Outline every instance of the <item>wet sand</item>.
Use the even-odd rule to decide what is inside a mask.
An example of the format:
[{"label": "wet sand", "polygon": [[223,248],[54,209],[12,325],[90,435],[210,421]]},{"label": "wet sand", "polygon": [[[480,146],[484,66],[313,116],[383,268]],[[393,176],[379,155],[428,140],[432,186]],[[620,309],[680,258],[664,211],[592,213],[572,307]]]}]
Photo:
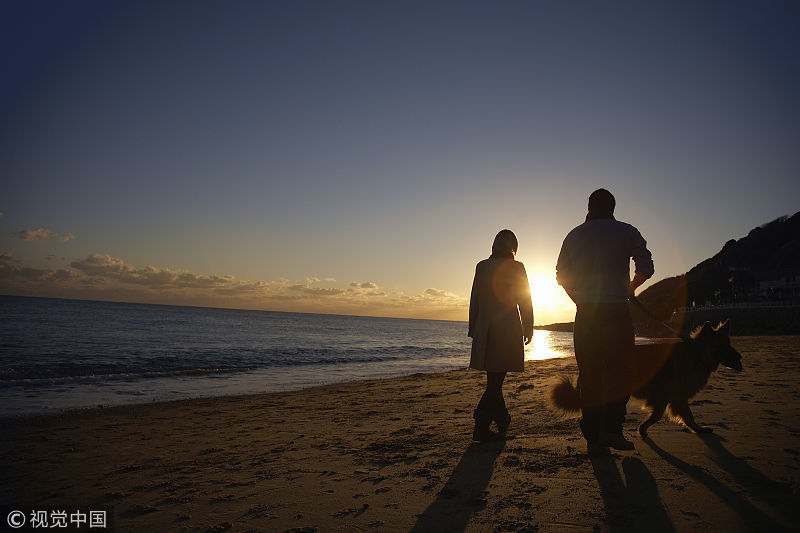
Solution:
[{"label": "wet sand", "polygon": [[646,416],[632,400],[625,431],[637,450],[589,459],[575,420],[549,411],[544,402],[547,385],[560,374],[577,372],[573,358],[529,362],[524,373],[510,374],[504,389],[513,420],[507,441],[482,444],[471,442],[472,410],[482,391],[485,374],[468,370],[321,387],[297,392],[168,402],[3,420],[0,503],[42,508],[111,506],[117,531],[585,531],[796,530],[800,515],[800,337],[746,337],[732,340],[743,356],[744,372],[720,368],[690,404],[699,423],[714,428],[714,434],[700,437],[666,418],[650,429],[650,441],[636,436],[636,427]]}]

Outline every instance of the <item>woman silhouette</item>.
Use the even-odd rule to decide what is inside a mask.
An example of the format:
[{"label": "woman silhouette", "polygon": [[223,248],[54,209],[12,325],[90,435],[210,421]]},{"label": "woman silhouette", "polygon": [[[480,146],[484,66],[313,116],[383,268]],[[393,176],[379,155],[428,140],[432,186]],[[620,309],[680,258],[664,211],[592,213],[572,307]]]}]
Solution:
[{"label": "woman silhouette", "polygon": [[502,393],[502,385],[507,372],[524,370],[524,345],[530,342],[533,331],[533,311],[529,284],[524,265],[514,259],[518,246],[517,238],[511,230],[504,229],[497,234],[493,243],[491,256],[477,264],[471,295],[469,314],[469,336],[473,338],[471,354],[470,368],[487,371],[487,382],[486,389],[474,413],[475,424],[473,432],[473,440],[490,440],[502,437],[490,429],[491,422],[495,420],[499,433],[505,433],[511,421]]}]

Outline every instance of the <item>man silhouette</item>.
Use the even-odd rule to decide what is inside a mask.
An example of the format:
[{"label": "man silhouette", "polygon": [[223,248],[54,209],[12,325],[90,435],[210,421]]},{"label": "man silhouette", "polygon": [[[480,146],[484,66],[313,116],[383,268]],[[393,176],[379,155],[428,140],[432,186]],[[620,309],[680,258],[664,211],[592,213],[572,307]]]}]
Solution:
[{"label": "man silhouette", "polygon": [[[564,240],[556,266],[558,282],[577,305],[574,328],[574,349],[579,370],[578,387],[581,399],[582,415],[580,426],[590,454],[602,453],[608,447],[626,450],[634,449],[633,443],[623,438],[622,429],[631,388],[632,368],[630,357],[634,343],[634,333],[627,302],[630,294],[655,273],[652,258],[641,233],[633,226],[614,219],[615,198],[608,190],[598,189],[589,196],[587,220],[568,233]],[[630,280],[630,258],[635,262],[635,276]]]}]

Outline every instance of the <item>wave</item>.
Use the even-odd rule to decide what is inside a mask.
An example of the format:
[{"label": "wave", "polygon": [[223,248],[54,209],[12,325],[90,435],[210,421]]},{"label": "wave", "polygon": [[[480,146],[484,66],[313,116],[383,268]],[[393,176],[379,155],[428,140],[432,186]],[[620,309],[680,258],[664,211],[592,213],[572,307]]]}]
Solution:
[{"label": "wave", "polygon": [[353,348],[346,350],[337,350],[330,348],[291,348],[264,350],[249,350],[193,354],[142,354],[115,357],[116,361],[105,360],[100,362],[94,358],[84,361],[55,361],[50,357],[21,364],[8,365],[0,371],[0,388],[18,386],[30,387],[82,383],[94,383],[112,381],[135,381],[149,379],[215,375],[255,371],[278,367],[315,367],[325,365],[342,366],[400,361],[414,361],[463,356],[466,352],[461,348],[436,348],[405,345],[374,348]]}]

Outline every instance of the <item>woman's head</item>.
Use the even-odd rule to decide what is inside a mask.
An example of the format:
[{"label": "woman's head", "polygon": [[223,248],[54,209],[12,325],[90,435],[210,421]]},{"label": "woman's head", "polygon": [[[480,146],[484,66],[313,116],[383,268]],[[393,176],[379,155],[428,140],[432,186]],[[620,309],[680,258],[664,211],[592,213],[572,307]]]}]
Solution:
[{"label": "woman's head", "polygon": [[502,229],[495,237],[492,247],[492,254],[503,255],[512,254],[512,255],[516,253],[518,246],[518,242],[514,233],[507,229]]}]

